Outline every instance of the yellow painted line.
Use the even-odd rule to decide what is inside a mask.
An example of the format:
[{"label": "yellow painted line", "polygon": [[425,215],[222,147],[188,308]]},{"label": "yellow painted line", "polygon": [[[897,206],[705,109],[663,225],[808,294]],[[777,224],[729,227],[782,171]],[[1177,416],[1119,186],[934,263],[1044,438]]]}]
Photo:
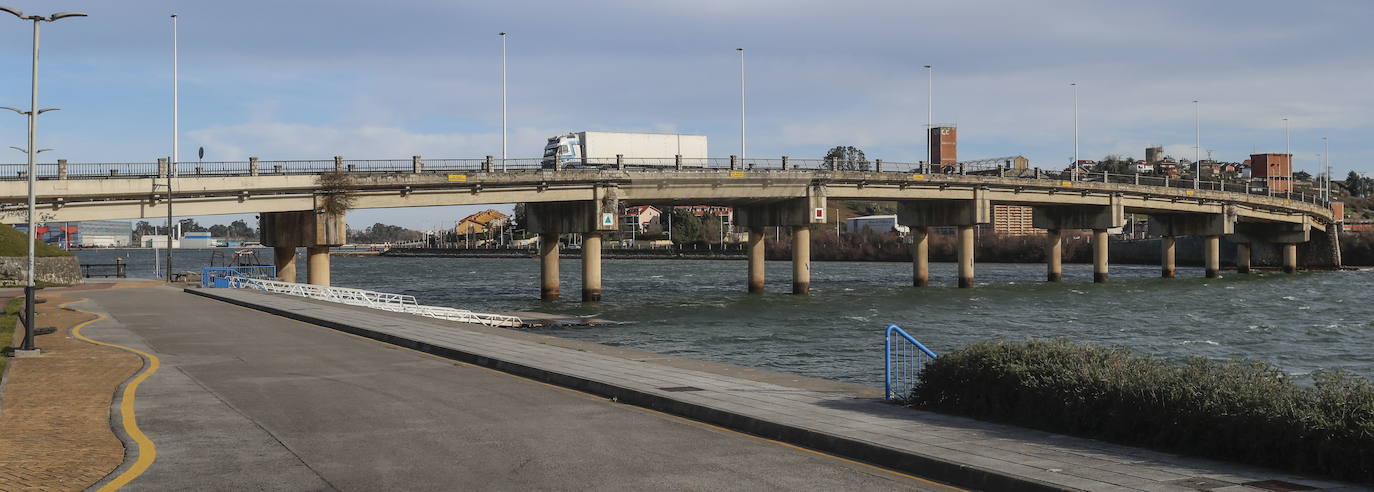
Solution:
[{"label": "yellow painted line", "polygon": [[447,178],[449,182],[467,182],[467,175],[463,174],[448,174]]},{"label": "yellow painted line", "polygon": [[78,300],[65,303],[59,307],[98,316],[97,318],[83,322],[72,328],[71,333],[76,338],[89,343],[116,348],[140,355],[148,361],[148,365],[125,386],[120,403],[121,423],[125,431],[135,442],[138,448],[138,458],[131,467],[98,490],[102,492],[116,490],[129,483],[147,470],[156,459],[156,446],[139,428],[137,424],[134,405],[138,386],[160,368],[160,359],[152,354],[132,348],[91,339],[81,334],[80,330],[88,325],[109,318],[105,315],[67,307]]},{"label": "yellow painted line", "polygon": [[912,175],[911,176],[911,180],[918,181],[925,181],[927,177],[923,174],[914,174]]},{"label": "yellow painted line", "polygon": [[730,171],[729,173],[729,177],[734,178],[740,178],[745,177],[745,172],[743,171]]}]

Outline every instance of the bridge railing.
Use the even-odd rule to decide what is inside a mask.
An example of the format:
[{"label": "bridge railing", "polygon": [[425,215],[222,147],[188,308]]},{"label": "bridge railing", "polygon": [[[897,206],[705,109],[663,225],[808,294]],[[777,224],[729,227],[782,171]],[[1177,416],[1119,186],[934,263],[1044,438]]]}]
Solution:
[{"label": "bridge railing", "polygon": [[229,287],[229,279],[234,277],[261,279],[272,279],[276,277],[276,266],[233,266],[231,267],[206,267],[201,269],[201,287],[208,288],[222,288]]},{"label": "bridge railing", "polygon": [[[812,159],[748,158],[601,158],[561,162],[562,168],[622,169],[627,172],[649,172],[669,170],[686,172],[735,170],[742,171],[880,171],[893,173],[960,174],[1034,179],[1114,183],[1189,189],[1193,187],[1193,180],[1150,175],[1085,172],[1075,177],[1070,172],[1008,168],[986,163],[976,166],[929,166],[919,163],[872,160],[855,161]],[[423,173],[462,173],[550,171],[542,158],[466,158],[462,159],[420,159],[418,163],[413,159],[351,160],[347,159],[307,160],[181,162],[176,165],[176,175],[180,177],[210,176],[285,175],[320,174],[337,170],[353,173],[411,173],[417,170]],[[95,179],[156,177],[165,172],[165,167],[156,163],[42,163],[36,165],[38,179]],[[1282,197],[1305,203],[1324,204],[1325,200],[1317,190],[1296,180],[1292,191],[1270,191],[1264,179],[1201,180],[1197,189]],[[0,181],[27,179],[27,166],[23,164],[0,164]]]},{"label": "bridge railing", "polygon": [[894,323],[886,327],[884,340],[885,388],[885,400],[910,398],[912,390],[915,386],[926,363],[936,358],[936,354]]}]

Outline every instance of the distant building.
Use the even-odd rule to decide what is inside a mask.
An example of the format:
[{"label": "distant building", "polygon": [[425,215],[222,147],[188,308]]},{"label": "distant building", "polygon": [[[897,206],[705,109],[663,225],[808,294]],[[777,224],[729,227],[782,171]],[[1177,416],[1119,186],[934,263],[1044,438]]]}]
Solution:
[{"label": "distant building", "polygon": [[[78,247],[129,247],[132,243],[132,228],[127,221],[104,220],[106,221],[54,222],[36,225],[37,238],[46,243],[65,248]],[[25,230],[25,226],[21,224],[15,227],[21,231]]]},{"label": "distant building", "polygon": [[723,217],[726,225],[733,225],[733,208],[720,206],[694,205],[689,206],[674,206],[673,209],[688,212],[695,216],[700,217],[710,214]]},{"label": "distant building", "polygon": [[1286,192],[1291,190],[1290,180],[1291,166],[1291,154],[1275,153],[1251,154],[1251,177],[1259,179],[1264,179],[1269,189],[1275,192]]},{"label": "distant building", "polygon": [[633,206],[631,207],[626,207],[625,211],[620,215],[620,222],[622,231],[627,232],[633,231],[638,233],[642,233],[646,231],[650,225],[658,222],[662,212],[654,206]]},{"label": "distant building", "polygon": [[1150,162],[1142,161],[1138,161],[1128,166],[1128,170],[1132,173],[1144,174],[1153,173],[1155,170],[1155,164]]},{"label": "distant building", "polygon": [[958,162],[957,157],[957,128],[946,126],[930,127],[930,157],[932,165],[935,169],[943,171],[952,171],[957,169]]},{"label": "distant building", "polygon": [[461,235],[486,233],[490,230],[497,229],[505,225],[508,220],[508,216],[500,212],[489,209],[465,217],[459,221],[454,230],[456,234]]},{"label": "distant building", "polygon": [[898,224],[896,215],[875,215],[850,218],[846,220],[846,232],[852,234],[861,232],[866,229],[878,234],[885,234],[895,232],[904,237],[910,231],[909,227]]},{"label": "distant building", "polygon": [[1032,221],[1032,208],[1028,206],[993,204],[993,231],[1000,234],[1013,235],[1025,235],[1042,234],[1043,230],[1035,228]]},{"label": "distant building", "polygon": [[[164,249],[167,247],[167,235],[150,235],[144,234],[141,238],[140,246],[145,248]],[[181,241],[178,239],[172,239],[172,248],[177,249],[181,247]]]},{"label": "distant building", "polygon": [[1145,161],[1148,163],[1159,163],[1164,159],[1163,146],[1151,146],[1146,148],[1145,153]]},{"label": "distant building", "polygon": [[180,241],[178,248],[213,248],[219,246],[219,239],[215,238],[209,231],[201,231],[199,232],[186,232]]}]

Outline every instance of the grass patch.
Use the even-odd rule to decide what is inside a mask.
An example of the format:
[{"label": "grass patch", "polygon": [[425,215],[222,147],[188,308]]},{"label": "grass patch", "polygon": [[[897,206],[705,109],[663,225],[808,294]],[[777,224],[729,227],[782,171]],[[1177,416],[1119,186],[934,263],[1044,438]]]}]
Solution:
[{"label": "grass patch", "polygon": [[[0,224],[0,256],[17,257],[27,256],[27,238],[24,233],[9,225]],[[62,249],[36,240],[35,245],[35,257],[44,257],[71,256],[71,252]]]},{"label": "grass patch", "polygon": [[907,403],[914,407],[1161,450],[1374,483],[1374,382],[1340,371],[1313,373],[1315,385],[1301,386],[1276,367],[1257,361],[1220,362],[1194,357],[1178,365],[1132,351],[1057,341],[981,342],[944,355],[926,365]]},{"label": "grass patch", "polygon": [[[23,298],[19,297],[10,300],[4,307],[3,313],[0,313],[0,348],[5,348],[7,352],[13,341],[19,311],[23,308]],[[0,374],[3,374],[4,369],[9,359],[9,356],[0,356]]]}]

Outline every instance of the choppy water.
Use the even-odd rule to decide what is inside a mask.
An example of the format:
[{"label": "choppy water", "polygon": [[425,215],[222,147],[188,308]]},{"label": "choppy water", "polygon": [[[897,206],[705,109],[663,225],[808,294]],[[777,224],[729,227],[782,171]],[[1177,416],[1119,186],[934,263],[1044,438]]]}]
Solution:
[{"label": "choppy water", "polygon": [[[538,264],[536,259],[487,259],[336,257],[332,274],[335,285],[411,294],[424,303],[488,311],[536,311],[589,315],[627,323],[613,326],[548,329],[542,332],[562,337],[878,386],[882,379],[882,330],[889,322],[901,325],[937,353],[988,338],[1016,339],[1058,337],[1085,342],[1126,347],[1171,358],[1195,355],[1216,358],[1251,358],[1270,362],[1298,375],[1317,369],[1343,367],[1374,378],[1374,272],[1224,274],[1224,279],[1203,279],[1201,269],[1181,268],[1177,279],[1157,279],[1157,267],[1114,265],[1110,284],[1091,284],[1091,265],[1065,265],[1065,282],[1043,283],[1043,265],[977,264],[977,289],[954,288],[954,264],[931,265],[932,288],[909,288],[911,267],[903,263],[814,262],[811,296],[790,296],[790,263],[768,262],[768,295],[745,294],[745,261],[667,260],[603,260],[604,302],[588,307],[580,304],[580,262],[564,259],[561,266],[565,302],[541,303],[538,298]],[[131,273],[148,275],[152,255],[146,251],[82,251],[82,261],[105,262],[117,254],[131,258]],[[203,266],[210,256],[206,251],[178,251],[179,266]]]}]

